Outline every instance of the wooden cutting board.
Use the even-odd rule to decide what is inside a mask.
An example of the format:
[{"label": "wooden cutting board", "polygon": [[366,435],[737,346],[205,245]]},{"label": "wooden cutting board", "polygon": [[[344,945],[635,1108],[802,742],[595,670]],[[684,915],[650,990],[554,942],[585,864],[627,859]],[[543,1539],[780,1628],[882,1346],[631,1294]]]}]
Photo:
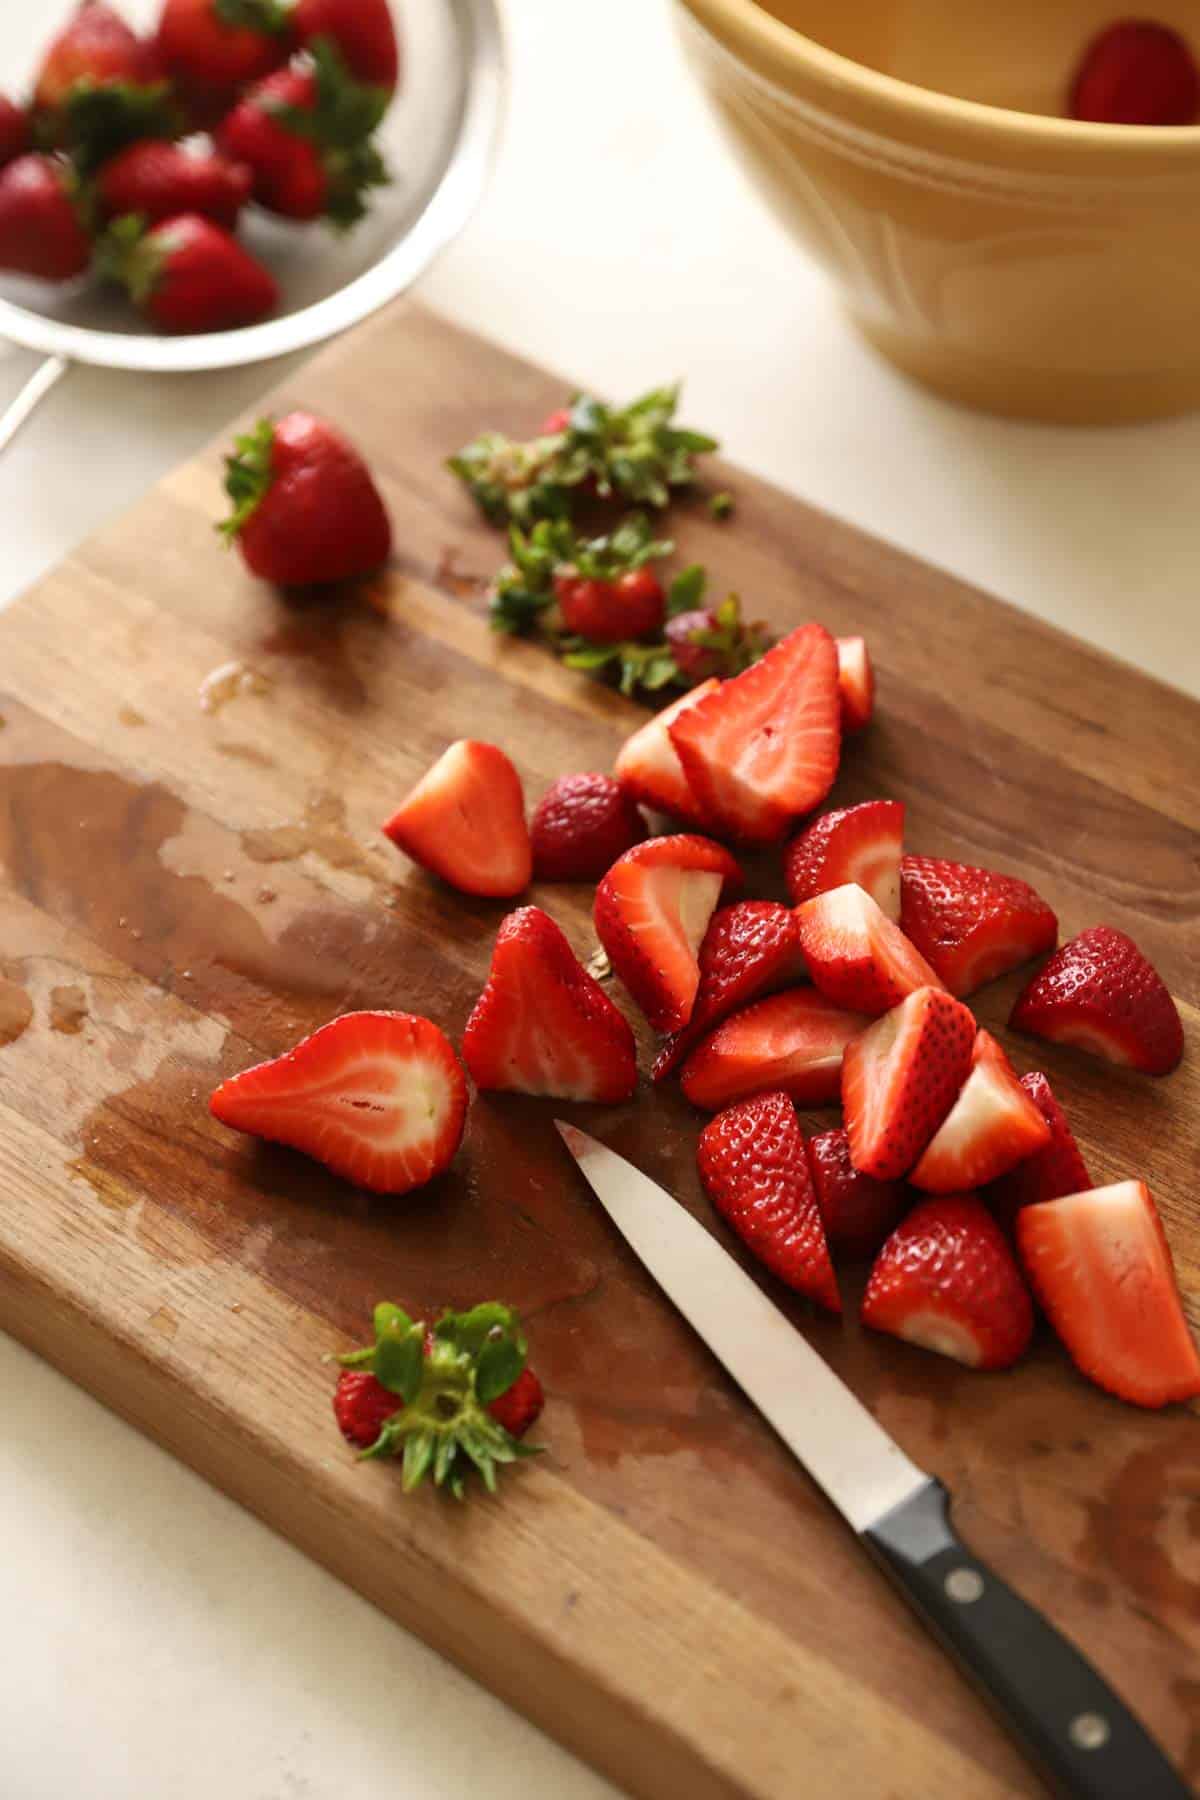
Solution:
[{"label": "wooden cutting board", "polygon": [[[501,553],[440,463],[484,423],[531,431],[563,384],[408,306],[324,354],[275,398],[330,414],[354,434],[382,478],[398,526],[395,568],[367,593],[296,608],[251,581],[215,538],[223,445],[177,472],[0,620],[0,1323],[640,1797],[997,1800],[1035,1790],[1026,1765],[865,1559],[841,1523],[625,1250],[565,1160],[544,1102],[481,1099],[453,1175],[408,1201],[368,1202],[299,1157],[232,1138],[205,1111],[214,1083],[350,1007],[399,1007],[430,1014],[457,1036],[483,978],[502,905],[461,899],[404,863],[377,826],[449,739],[469,734],[505,744],[535,797],[561,771],[606,767],[640,711],[529,647],[490,635],[480,594]],[[890,794],[908,803],[910,847],[1021,872],[1057,905],[1065,935],[1103,919],[1134,933],[1183,1001],[1192,1055],[1170,1080],[1151,1082],[1005,1033],[1014,979],[986,991],[978,1007],[1025,1067],[1047,1068],[1098,1180],[1144,1175],[1163,1206],[1193,1323],[1200,1323],[1200,779],[1200,706],[765,486],[727,471],[739,510],[722,526],[696,507],[679,514],[680,544],[779,629],[811,616],[869,637],[881,678],[879,722],[847,755],[836,799]],[[915,1458],[950,1485],[963,1535],[1095,1657],[1194,1779],[1200,1776],[1200,1434],[1193,1411],[1144,1416],[1086,1386],[1047,1337],[1017,1372],[988,1378],[796,1307],[794,1319]],[[381,1296],[424,1310],[500,1296],[523,1309],[550,1398],[541,1435],[550,1451],[501,1494],[460,1510],[430,1494],[402,1501],[395,1469],[357,1466],[333,1431],[327,1355],[362,1339]],[[572,1114],[643,1165],[720,1233],[693,1173],[698,1119],[678,1095],[644,1090],[631,1107]],[[586,890],[535,891],[584,955],[593,947]]]}]

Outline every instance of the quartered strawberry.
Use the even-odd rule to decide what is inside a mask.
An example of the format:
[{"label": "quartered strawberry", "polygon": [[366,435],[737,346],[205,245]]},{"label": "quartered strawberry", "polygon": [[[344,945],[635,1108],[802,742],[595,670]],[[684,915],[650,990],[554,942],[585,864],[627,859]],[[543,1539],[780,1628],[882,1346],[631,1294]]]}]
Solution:
[{"label": "quartered strawberry", "polygon": [[897,1180],[908,1173],[942,1124],[970,1071],[976,1028],[971,1011],[944,991],[928,987],[911,994],[901,1005],[877,1020],[847,1046],[842,1066],[841,1085],[845,1119],[854,1167],[881,1180]]},{"label": "quartered strawberry", "polygon": [[904,803],[878,800],[830,811],[820,816],[787,846],[783,858],[788,891],[797,904],[853,881],[870,895],[890,920],[900,920],[900,874],[905,816]]},{"label": "quartered strawberry", "polygon": [[767,1092],[728,1108],[708,1123],[701,1135],[697,1161],[702,1182],[716,1209],[756,1256],[779,1280],[839,1315],[842,1308],[820,1214],[810,1177],[803,1138],[791,1099],[783,1092]]},{"label": "quartered strawberry", "polygon": [[228,1127],[303,1151],[349,1182],[382,1194],[400,1195],[425,1184],[448,1168],[462,1141],[468,1102],[467,1083],[461,1066],[446,1036],[426,1018],[396,1012],[358,1012],[335,1019],[282,1056],[252,1068],[224,1082],[212,1095],[211,1112]]},{"label": "quartered strawberry", "polygon": [[473,740],[460,740],[448,748],[412,791],[382,830],[401,851],[463,893],[509,899],[526,889],[532,877],[532,854],[520,777],[507,755],[499,747]]},{"label": "quartered strawberry", "polygon": [[863,887],[850,883],[805,901],[796,911],[797,926],[808,969],[815,986],[838,1004],[850,1010],[874,1016],[893,1008],[917,988],[943,986],[935,973],[896,924],[888,918]]},{"label": "quartered strawberry", "polygon": [[55,157],[33,153],[16,158],[0,171],[0,269],[55,282],[71,280],[85,273],[92,259],[93,244],[86,226],[77,179],[68,164]]},{"label": "quartered strawberry", "polygon": [[988,982],[1055,947],[1058,931],[1057,916],[1030,885],[1017,877],[982,868],[924,856],[905,855],[901,865],[901,926],[952,993],[964,999]]},{"label": "quartered strawberry", "polygon": [[687,779],[713,829],[749,844],[779,841],[797,817],[818,805],[829,792],[837,773],[841,739],[837,654],[833,640],[820,624],[808,624],[790,633],[741,675],[723,683],[692,708],[673,719],[668,729]]},{"label": "quartered strawberry", "polygon": [[879,1182],[855,1169],[851,1160],[848,1137],[844,1129],[834,1129],[809,1138],[806,1147],[815,1195],[831,1250],[857,1257],[873,1254],[900,1219],[910,1201],[902,1182]]},{"label": "quartered strawberry", "polygon": [[211,220],[196,214],[177,215],[147,229],[141,216],[133,214],[115,220],[99,246],[99,264],[104,274],[124,285],[137,308],[163,331],[180,334],[206,333],[236,329],[261,322],[278,308],[279,290],[273,276],[233,236]]},{"label": "quartered strawberry", "polygon": [[1159,1076],[1170,1073],[1181,1061],[1184,1045],[1182,1021],[1173,998],[1157,972],[1128,936],[1108,926],[1092,927],[1061,947],[1017,999],[1010,1018],[1010,1026],[1056,1043],[1076,1046],[1114,1063]]},{"label": "quartered strawberry", "polygon": [[96,197],[103,214],[110,218],[136,213],[152,224],[182,214],[201,214],[232,232],[249,200],[252,184],[249,170],[214,153],[199,153],[162,139],[146,139],[133,143],[103,165],[95,182]]},{"label": "quartered strawberry", "polygon": [[636,806],[613,777],[602,773],[585,773],[559,777],[539,802],[530,826],[535,876],[542,881],[598,881],[622,854],[646,837],[646,827]]},{"label": "quartered strawberry", "polygon": [[680,1075],[683,1092],[694,1105],[714,1111],[743,1098],[772,1089],[783,1090],[802,1106],[835,1104],[839,1093],[843,1052],[868,1022],[861,1015],[844,1011],[813,988],[797,988],[763,999],[726,1018],[689,1056]]},{"label": "quartered strawberry", "polygon": [[1011,1223],[1023,1206],[1085,1191],[1094,1185],[1066,1119],[1054,1096],[1046,1076],[1037,1070],[1022,1076],[1020,1084],[1046,1122],[1050,1135],[1048,1143],[990,1186],[985,1197],[1001,1223]]},{"label": "quartered strawberry", "polygon": [[4,95],[0,93],[0,169],[31,148],[30,120],[27,111]]},{"label": "quartered strawberry", "polygon": [[332,584],[365,576],[382,567],[392,552],[392,528],[384,501],[362,456],[331,423],[307,412],[295,411],[276,422],[265,418],[249,433],[235,440],[234,454],[226,459],[226,490],[235,511],[219,529],[237,545],[251,573],[280,587]]},{"label": "quartered strawberry", "polygon": [[1034,1318],[1030,1297],[1005,1237],[980,1199],[971,1193],[927,1200],[917,1205],[886,1240],[873,1267],[862,1305],[862,1323],[977,1369],[994,1370],[1010,1367],[1026,1352],[1032,1336]]},{"label": "quartered strawberry", "polygon": [[284,0],[164,0],[156,39],[160,59],[186,100],[192,122],[199,128],[217,123],[237,101],[242,91],[285,65],[297,42]]},{"label": "quartered strawberry", "polygon": [[671,1074],[698,1041],[724,1018],[768,992],[803,981],[807,973],[793,911],[779,903],[750,900],[723,908],[714,913],[699,950],[700,983],[689,1025],[667,1037],[654,1064],[653,1079],[658,1083]]},{"label": "quartered strawberry", "polygon": [[1070,98],[1070,116],[1077,120],[1112,124],[1174,126],[1194,124],[1200,111],[1200,69],[1186,40],[1168,26],[1144,19],[1121,21],[1106,28],[1088,45],[1073,83]]},{"label": "quartered strawberry", "polygon": [[525,907],[507,916],[498,933],[487,983],[469,1019],[463,1038],[463,1057],[478,1088],[609,1104],[629,1099],[636,1085],[636,1050],[632,1029],[603,990],[578,962],[561,930],[540,908]]},{"label": "quartered strawberry", "polygon": [[842,731],[850,736],[864,730],[873,717],[875,702],[875,675],[865,640],[860,636],[835,639],[837,649]]},{"label": "quartered strawberry", "polygon": [[681,1029],[691,1018],[700,978],[698,951],[717,903],[735,894],[742,885],[741,869],[726,849],[701,836],[678,835],[652,839],[631,849],[610,868],[597,889],[594,911],[596,931],[615,971],[654,1029],[665,1032]]},{"label": "quartered strawberry", "polygon": [[682,696],[633,733],[621,749],[614,766],[614,773],[622,788],[634,802],[669,815],[686,824],[703,828],[705,822],[701,807],[692,790],[670,736],[672,723],[719,688],[720,682],[714,677]]},{"label": "quartered strawberry", "polygon": [[953,1106],[908,1177],[913,1186],[931,1193],[946,1194],[986,1185],[1049,1146],[1051,1137],[1050,1125],[1019,1080],[1001,1046],[989,1032],[981,1029],[976,1037],[969,1074]]},{"label": "quartered strawberry", "polygon": [[1078,1368],[1099,1386],[1133,1404],[1154,1408],[1200,1396],[1200,1358],[1183,1314],[1170,1250],[1155,1203],[1143,1181],[1130,1180],[1027,1206],[1016,1217],[1016,1235],[1020,1256],[1041,1305]]},{"label": "quartered strawberry", "polygon": [[389,0],[298,0],[291,17],[299,43],[308,48],[324,40],[335,45],[355,80],[366,85],[378,87],[390,94],[397,88],[400,75],[400,52]]}]

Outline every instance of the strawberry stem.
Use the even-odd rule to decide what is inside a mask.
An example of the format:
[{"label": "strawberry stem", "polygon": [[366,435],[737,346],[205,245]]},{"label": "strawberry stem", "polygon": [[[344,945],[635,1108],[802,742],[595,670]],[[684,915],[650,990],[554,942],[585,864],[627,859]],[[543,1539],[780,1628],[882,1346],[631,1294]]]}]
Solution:
[{"label": "strawberry stem", "polygon": [[216,528],[231,542],[239,535],[268,494],[274,478],[273,461],[275,430],[273,420],[264,417],[252,431],[236,439],[233,454],[226,459],[225,490],[233,504],[233,513]]}]

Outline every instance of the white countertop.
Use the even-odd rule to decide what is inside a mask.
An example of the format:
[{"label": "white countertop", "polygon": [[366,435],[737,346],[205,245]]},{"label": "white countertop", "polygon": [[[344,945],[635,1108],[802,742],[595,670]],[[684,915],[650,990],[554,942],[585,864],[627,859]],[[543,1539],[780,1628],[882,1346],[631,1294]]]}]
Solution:
[{"label": "white countertop", "polygon": [[[1102,433],[1027,427],[967,416],[908,387],[853,340],[820,276],[793,251],[728,159],[680,66],[662,0],[508,0],[515,82],[507,144],[485,213],[419,289],[426,302],[579,380],[623,396],[668,377],[687,376],[687,421],[721,433],[731,456],[791,489],[1191,691],[1200,692],[1199,420]],[[198,1479],[7,1340],[0,1338],[0,1616],[4,1622],[3,1790],[7,1800],[143,1800],[375,1800],[436,1800],[485,1791],[491,1800],[598,1800],[612,1789]],[[150,381],[76,370],[0,463],[0,604],[29,583],[79,538],[212,435],[283,373],[277,365],[226,375]],[[0,10],[0,69],[26,63],[35,7]],[[0,404],[34,365],[16,353],[0,357]]]}]

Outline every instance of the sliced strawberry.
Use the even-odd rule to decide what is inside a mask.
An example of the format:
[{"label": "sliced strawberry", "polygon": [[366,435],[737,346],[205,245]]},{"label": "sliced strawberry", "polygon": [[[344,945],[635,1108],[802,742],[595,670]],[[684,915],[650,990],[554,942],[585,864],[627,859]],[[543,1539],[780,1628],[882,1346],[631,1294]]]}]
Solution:
[{"label": "sliced strawberry", "polygon": [[785,876],[792,899],[798,904],[852,881],[869,893],[890,920],[900,920],[900,875],[905,815],[904,803],[880,800],[831,811],[821,816],[789,844],[785,852]]},{"label": "sliced strawberry", "polygon": [[1017,1215],[1016,1230],[1019,1253],[1041,1305],[1078,1368],[1099,1386],[1134,1404],[1154,1408],[1200,1395],[1200,1358],[1183,1314],[1170,1249],[1154,1202],[1143,1181],[1128,1181],[1027,1206]]},{"label": "sliced strawberry", "polygon": [[686,776],[669,733],[673,722],[719,688],[721,682],[713,678],[686,693],[632,734],[621,749],[614,766],[614,773],[622,788],[634,802],[671,816],[687,824],[705,828],[705,818]]},{"label": "sliced strawberry", "polygon": [[1043,1072],[1033,1071],[1021,1077],[1021,1085],[1041,1114],[1049,1129],[1050,1136],[1048,1144],[989,1186],[986,1198],[1001,1223],[1010,1224],[1023,1206],[1085,1191],[1094,1185],[1067,1121]]},{"label": "sliced strawberry", "polygon": [[789,1286],[837,1314],[843,1310],[807,1163],[804,1142],[791,1099],[783,1092],[767,1092],[732,1106],[709,1122],[700,1137],[697,1165],[705,1188],[716,1209],[766,1267]]},{"label": "sliced strawberry", "polygon": [[526,889],[532,877],[532,853],[520,777],[507,755],[495,745],[462,739],[451,746],[419,782],[383,830],[396,846],[418,863],[464,893],[493,897],[512,897]]},{"label": "sliced strawberry", "polygon": [[1182,1022],[1176,1004],[1156,970],[1126,935],[1108,926],[1089,929],[1062,947],[1024,989],[1013,1008],[1009,1023],[1015,1028],[1057,1043],[1076,1046],[1113,1062],[1156,1076],[1170,1073],[1182,1059],[1184,1043]]},{"label": "sliced strawberry", "polygon": [[924,1201],[914,1208],[885,1242],[874,1265],[862,1304],[862,1323],[977,1369],[994,1370],[1009,1367],[1023,1355],[1031,1339],[1034,1319],[1030,1297],[1003,1234],[978,1196],[963,1194]]},{"label": "sliced strawberry", "polygon": [[597,888],[594,912],[596,931],[617,975],[656,1031],[677,1031],[690,1021],[700,979],[698,952],[717,902],[734,894],[742,885],[741,871],[729,852],[704,837],[679,835],[650,840],[631,849],[612,866]]},{"label": "sliced strawberry", "polygon": [[810,1137],[806,1146],[814,1189],[828,1241],[833,1251],[843,1251],[850,1256],[864,1256],[873,1254],[900,1219],[908,1204],[908,1196],[902,1182],[879,1182],[855,1169],[851,1160],[848,1137],[844,1129],[835,1129]]},{"label": "sliced strawberry", "polygon": [[630,1098],[636,1085],[636,1049],[631,1027],[596,981],[580,966],[560,928],[540,909],[527,906],[507,916],[498,933],[487,983],[470,1017],[463,1038],[463,1057],[478,1088],[614,1104]]},{"label": "sliced strawberry", "polygon": [[713,829],[750,843],[770,843],[781,839],[795,818],[821,804],[837,775],[841,738],[837,656],[833,640],[820,624],[807,624],[790,633],[744,673],[724,683],[668,726],[688,781]]},{"label": "sliced strawberry", "polygon": [[899,1180],[913,1167],[947,1115],[969,1073],[976,1029],[971,1011],[942,990],[923,987],[864,1031],[845,1050],[841,1083],[845,1120],[855,1167],[879,1180]]},{"label": "sliced strawberry", "polygon": [[694,1105],[712,1111],[768,1089],[781,1089],[803,1106],[835,1104],[839,1093],[843,1051],[867,1023],[863,1016],[845,1011],[815,990],[808,987],[790,990],[758,1002],[729,1017],[690,1054],[680,1077],[684,1093]]},{"label": "sliced strawberry", "polygon": [[450,1166],[462,1140],[468,1102],[467,1083],[460,1063],[444,1034],[426,1018],[395,1012],[359,1012],[338,1017],[279,1058],[251,1068],[221,1084],[211,1098],[211,1113],[230,1128],[301,1150],[347,1180],[378,1193],[400,1195],[425,1184]]},{"label": "sliced strawberry", "polygon": [[836,639],[841,707],[842,731],[851,736],[865,729],[873,717],[875,702],[875,677],[865,639],[859,636]]},{"label": "sliced strawberry", "polygon": [[908,1178],[914,1186],[935,1195],[959,1192],[987,1184],[1050,1145],[1050,1126],[1018,1079],[1002,1047],[991,1034],[981,1028],[975,1039],[971,1070],[953,1106]]},{"label": "sliced strawberry", "polygon": [[765,993],[803,981],[807,974],[794,913],[780,903],[751,900],[723,908],[714,914],[699,950],[700,983],[689,1025],[666,1039],[654,1064],[653,1079],[658,1083],[671,1074],[695,1044],[721,1020]]},{"label": "sliced strawberry", "polygon": [[889,920],[864,888],[851,883],[810,899],[798,908],[795,916],[808,969],[814,984],[842,1007],[873,1016],[889,1010],[919,988],[943,986],[936,974],[895,923]]},{"label": "sliced strawberry", "polygon": [[901,862],[901,926],[953,994],[962,999],[996,978],[1055,947],[1059,925],[1055,914],[1028,883],[1016,877],[981,868],[929,857],[906,855]]}]

